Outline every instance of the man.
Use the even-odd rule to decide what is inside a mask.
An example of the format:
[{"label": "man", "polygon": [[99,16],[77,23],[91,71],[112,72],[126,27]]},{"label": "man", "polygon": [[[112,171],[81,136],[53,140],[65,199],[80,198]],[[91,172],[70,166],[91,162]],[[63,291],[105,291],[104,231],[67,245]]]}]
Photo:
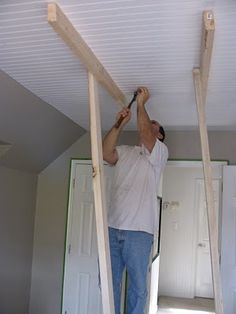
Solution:
[{"label": "man", "polygon": [[105,137],[103,141],[103,157],[109,164],[114,165],[115,169],[111,199],[111,204],[108,215],[109,235],[111,258],[115,311],[116,314],[120,314],[120,304],[122,276],[125,266],[127,270],[129,286],[128,287],[128,314],[143,314],[146,302],[147,294],[147,273],[150,255],[153,239],[153,234],[158,230],[158,216],[157,189],[162,171],[166,163],[168,155],[168,151],[166,146],[163,142],[165,134],[163,128],[155,120],[150,120],[145,108],[145,104],[149,98],[149,93],[147,88],[139,86],[137,98],[137,124],[139,136],[139,146],[116,146],[121,131],[131,118],[131,111],[127,108],[123,109],[118,115],[117,120],[122,116],[123,120],[121,124],[118,128],[115,124]]}]

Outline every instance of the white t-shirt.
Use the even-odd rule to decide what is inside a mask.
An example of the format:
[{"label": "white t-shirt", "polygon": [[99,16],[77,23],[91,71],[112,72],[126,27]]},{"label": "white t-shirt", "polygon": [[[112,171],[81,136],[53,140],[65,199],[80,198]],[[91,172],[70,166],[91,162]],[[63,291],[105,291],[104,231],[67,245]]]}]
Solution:
[{"label": "white t-shirt", "polygon": [[116,147],[118,154],[118,160],[115,166],[115,170],[112,189],[110,206],[108,214],[108,225],[114,228],[126,230],[143,231],[153,234],[158,230],[158,214],[157,193],[160,177],[168,157],[168,150],[165,144],[158,140],[157,140],[151,153],[143,146],[127,146],[125,145]]}]

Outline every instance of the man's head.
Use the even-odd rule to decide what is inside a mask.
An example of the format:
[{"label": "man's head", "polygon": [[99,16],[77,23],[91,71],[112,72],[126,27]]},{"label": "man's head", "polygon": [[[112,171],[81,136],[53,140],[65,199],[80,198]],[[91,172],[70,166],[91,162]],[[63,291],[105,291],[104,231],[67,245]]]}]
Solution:
[{"label": "man's head", "polygon": [[152,127],[154,132],[156,136],[160,141],[164,142],[165,136],[165,132],[163,127],[155,120],[151,120]]}]

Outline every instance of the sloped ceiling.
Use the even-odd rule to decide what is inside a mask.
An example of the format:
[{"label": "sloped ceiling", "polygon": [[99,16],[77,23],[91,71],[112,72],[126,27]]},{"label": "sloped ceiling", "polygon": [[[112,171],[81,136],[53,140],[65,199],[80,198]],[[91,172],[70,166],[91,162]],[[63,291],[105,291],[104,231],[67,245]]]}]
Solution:
[{"label": "sloped ceiling", "polygon": [[86,131],[79,126],[52,106],[44,102],[0,70],[0,166],[4,166],[10,168],[32,173],[38,173],[42,170],[71,145]]},{"label": "sloped ceiling", "polygon": [[[129,99],[137,86],[142,85],[149,87],[151,96],[148,107],[148,112],[168,129],[191,129],[197,127],[197,120],[192,75],[192,68],[199,65],[201,31],[203,10],[210,9],[214,11],[216,22],[216,31],[209,85],[207,109],[208,126],[212,129],[225,130],[236,129],[236,29],[235,25],[236,15],[236,2],[232,0],[181,0],[177,1],[137,0],[60,0],[56,1],[121,89]],[[0,0],[0,68],[36,95],[62,112],[85,129],[89,129],[89,120],[86,71],[83,66],[47,22],[47,0]],[[110,96],[101,88],[100,93],[103,129],[109,129],[113,122],[114,115],[119,108]],[[127,129],[132,130],[136,129],[135,114]]]}]

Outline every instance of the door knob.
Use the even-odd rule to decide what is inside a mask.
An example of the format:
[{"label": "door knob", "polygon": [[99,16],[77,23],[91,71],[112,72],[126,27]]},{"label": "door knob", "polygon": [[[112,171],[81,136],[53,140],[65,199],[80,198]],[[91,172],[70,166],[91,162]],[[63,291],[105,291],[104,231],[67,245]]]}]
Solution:
[{"label": "door knob", "polygon": [[202,243],[198,243],[198,247],[206,247],[206,244]]}]

